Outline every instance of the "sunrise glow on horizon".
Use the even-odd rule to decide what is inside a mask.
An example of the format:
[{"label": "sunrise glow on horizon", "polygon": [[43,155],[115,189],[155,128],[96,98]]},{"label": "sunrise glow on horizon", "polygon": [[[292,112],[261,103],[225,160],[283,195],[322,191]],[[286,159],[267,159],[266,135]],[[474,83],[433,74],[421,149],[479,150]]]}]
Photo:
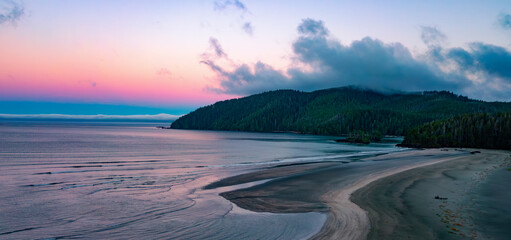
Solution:
[{"label": "sunrise glow on horizon", "polygon": [[[438,9],[434,1],[415,3],[400,1],[385,4],[377,1],[363,1],[355,3],[340,1],[335,3],[299,1],[167,1],[35,1],[0,0],[0,102],[4,102],[0,113],[21,113],[8,107],[10,102],[98,104],[142,107],[132,114],[145,114],[143,107],[161,109],[171,114],[184,114],[196,108],[219,101],[265,91],[285,88],[310,91],[324,88],[357,85],[378,89],[411,91],[424,90],[448,90],[477,99],[504,101],[511,101],[511,74],[505,69],[511,61],[511,27],[510,20],[511,6],[506,1],[449,3]],[[458,49],[463,49],[476,64],[466,64],[454,55]],[[401,89],[397,79],[411,79],[417,83]],[[428,54],[434,49],[439,50],[441,61]],[[415,74],[403,74],[397,70],[404,68]],[[499,61],[496,65],[492,56],[498,56]],[[69,113],[61,109],[51,113]],[[349,72],[349,69],[363,69],[358,72]],[[485,61],[492,63],[494,67],[484,65]],[[387,62],[392,62],[387,66],[378,66]],[[376,54],[366,59],[366,54]],[[355,65],[346,68],[347,63]]]}]

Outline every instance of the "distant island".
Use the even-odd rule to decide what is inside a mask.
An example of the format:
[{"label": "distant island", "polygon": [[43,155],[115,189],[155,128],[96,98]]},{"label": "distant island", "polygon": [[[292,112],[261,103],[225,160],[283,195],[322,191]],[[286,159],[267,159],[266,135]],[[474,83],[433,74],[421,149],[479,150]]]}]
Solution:
[{"label": "distant island", "polygon": [[383,137],[383,136],[379,131],[367,132],[362,131],[358,130],[360,131],[355,131],[349,134],[347,138],[339,139],[334,140],[337,142],[349,143],[362,144],[369,144],[372,142],[380,142]]},{"label": "distant island", "polygon": [[[488,102],[471,99],[445,91],[431,91],[408,93],[394,93],[386,94],[370,90],[353,87],[342,87],[308,92],[304,92],[292,90],[282,90],[272,91],[231,100],[221,101],[211,105],[203,107],[181,117],[172,123],[171,128],[176,129],[218,130],[265,132],[296,132],[306,134],[341,136],[349,136],[345,140],[339,139],[341,141],[360,143],[367,143],[373,135],[389,135],[406,136],[403,146],[416,147],[440,147],[444,146],[506,148],[510,143],[505,146],[496,143],[486,144],[471,142],[467,144],[456,144],[452,142],[461,138],[451,138],[460,132],[451,127],[449,134],[443,130],[443,126],[456,124],[464,118],[483,126],[479,128],[493,128],[492,123],[477,121],[476,118],[494,118],[497,123],[505,125],[504,120],[509,125],[509,112],[511,112],[511,102]],[[490,138],[496,134],[500,136],[501,131],[496,131],[485,137]],[[441,124],[442,131],[433,130]],[[481,139],[478,135],[473,135],[474,138]],[[447,121],[443,125],[439,121]],[[480,131],[476,134],[485,134]],[[426,141],[427,136],[432,138]],[[468,123],[463,119],[464,125]],[[470,141],[463,138],[464,142]]]}]

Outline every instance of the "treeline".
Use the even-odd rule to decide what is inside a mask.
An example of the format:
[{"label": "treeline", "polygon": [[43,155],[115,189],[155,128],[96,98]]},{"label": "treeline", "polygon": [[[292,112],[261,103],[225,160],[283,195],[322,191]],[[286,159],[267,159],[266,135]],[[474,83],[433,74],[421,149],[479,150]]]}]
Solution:
[{"label": "treeline", "polygon": [[444,91],[438,91],[415,93],[406,93],[384,94],[369,90],[358,89],[351,87],[338,88],[308,92],[288,90],[271,91],[242,98],[223,101],[201,108],[176,120],[170,127],[179,129],[222,130],[269,132],[293,131],[310,134],[331,135],[346,135],[357,131],[372,132],[379,132],[386,135],[403,135],[410,129],[431,121],[445,119],[460,114],[484,112],[492,113],[506,111],[511,111],[511,103],[487,102],[473,100]]},{"label": "treeline", "polygon": [[411,147],[421,147],[425,148],[442,147],[457,147],[478,148],[501,149],[511,150],[511,113],[508,112],[504,113],[497,113],[493,114],[481,113],[456,116],[446,120],[432,122],[416,128],[411,129],[405,136],[402,146]]}]

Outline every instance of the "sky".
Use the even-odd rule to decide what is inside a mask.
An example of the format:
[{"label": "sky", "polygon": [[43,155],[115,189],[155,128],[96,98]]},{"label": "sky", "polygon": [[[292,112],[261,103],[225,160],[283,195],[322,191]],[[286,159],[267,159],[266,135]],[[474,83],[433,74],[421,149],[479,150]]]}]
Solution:
[{"label": "sky", "polygon": [[188,113],[196,108],[219,101],[277,89],[293,89],[306,91],[351,85],[364,87],[383,92],[406,91],[446,90],[472,98],[490,101],[511,101],[511,4],[507,1],[340,1],[190,0],[184,1],[72,0],[0,0],[0,114],[59,114],[82,115],[108,114],[113,115],[152,115],[162,113],[174,116]]}]

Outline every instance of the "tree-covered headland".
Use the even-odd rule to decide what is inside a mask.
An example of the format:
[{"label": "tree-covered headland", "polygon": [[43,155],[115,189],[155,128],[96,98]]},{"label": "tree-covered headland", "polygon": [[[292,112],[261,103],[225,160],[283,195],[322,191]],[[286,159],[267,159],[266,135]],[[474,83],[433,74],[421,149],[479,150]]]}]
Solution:
[{"label": "tree-covered headland", "polygon": [[[313,134],[343,136],[349,135],[354,136],[367,133],[407,136],[407,141],[411,141],[410,136],[420,137],[416,134],[408,135],[409,131],[427,123],[443,120],[462,115],[466,118],[478,116],[494,117],[499,119],[495,124],[500,127],[502,118],[491,114],[511,111],[511,103],[474,100],[445,91],[436,91],[409,93],[392,93],[386,94],[364,89],[352,87],[344,87],[310,92],[305,92],[290,90],[282,90],[272,91],[240,98],[223,101],[201,108],[181,117],[172,123],[171,128],[178,129],[221,130],[265,132],[297,132],[307,134]],[[493,123],[489,120],[484,122],[481,128],[486,129],[483,134],[493,134],[485,128],[493,128]],[[433,133],[424,126],[424,134]],[[441,137],[442,141],[448,141],[450,137]],[[459,133],[458,131],[451,133],[451,137]],[[459,123],[467,124],[465,120]],[[464,134],[462,138],[468,137]],[[432,142],[441,141],[437,139]]]},{"label": "tree-covered headland", "polygon": [[491,114],[483,113],[468,114],[456,116],[445,120],[435,121],[426,124],[409,130],[405,136],[402,146],[427,148],[444,147],[460,147],[475,148],[504,149],[511,150],[511,113],[509,112]]}]

